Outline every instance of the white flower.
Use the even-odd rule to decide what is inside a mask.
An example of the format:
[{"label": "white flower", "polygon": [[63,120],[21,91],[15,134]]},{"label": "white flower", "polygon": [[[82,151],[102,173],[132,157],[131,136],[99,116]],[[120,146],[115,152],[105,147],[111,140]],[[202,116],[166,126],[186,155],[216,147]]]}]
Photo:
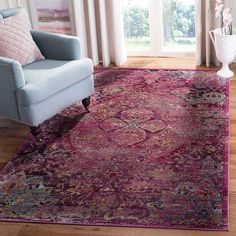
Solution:
[{"label": "white flower", "polygon": [[223,11],[223,19],[224,27],[227,27],[232,23],[233,19],[232,15],[231,14],[231,9],[229,8],[225,8]]},{"label": "white flower", "polygon": [[222,12],[224,7],[224,4],[220,3],[218,3],[220,4],[216,3],[215,12],[215,17],[218,18]]},{"label": "white flower", "polygon": [[[231,9],[229,8],[224,8],[224,5],[222,0],[215,0],[216,5],[215,6],[215,16],[216,18],[220,17],[221,19],[221,27],[224,27],[225,33],[226,34],[227,34],[227,30],[229,34],[232,35],[232,26],[233,18],[231,14]],[[222,24],[223,22],[223,26]]]},{"label": "white flower", "polygon": [[231,15],[231,9],[229,8],[225,8],[223,11],[223,17],[228,16],[226,15]]}]

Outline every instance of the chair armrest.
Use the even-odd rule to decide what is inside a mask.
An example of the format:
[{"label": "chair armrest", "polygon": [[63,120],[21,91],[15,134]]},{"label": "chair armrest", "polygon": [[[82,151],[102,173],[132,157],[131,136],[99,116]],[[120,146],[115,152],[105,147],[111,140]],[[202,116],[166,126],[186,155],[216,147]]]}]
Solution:
[{"label": "chair armrest", "polygon": [[7,86],[11,87],[13,91],[14,90],[15,91],[25,86],[25,81],[23,72],[22,67],[19,62],[18,62],[14,60],[2,57],[0,57],[0,89],[6,89],[3,87]]},{"label": "chair armrest", "polygon": [[46,59],[67,60],[76,60],[81,59],[81,45],[79,37],[75,37],[64,35],[46,32],[35,30],[31,30],[31,34],[35,42]]},{"label": "chair armrest", "polygon": [[11,119],[20,121],[20,115],[18,109],[18,105],[17,90],[25,86],[25,80],[23,72],[22,67],[19,62],[9,59],[2,57],[0,57],[0,116]]}]

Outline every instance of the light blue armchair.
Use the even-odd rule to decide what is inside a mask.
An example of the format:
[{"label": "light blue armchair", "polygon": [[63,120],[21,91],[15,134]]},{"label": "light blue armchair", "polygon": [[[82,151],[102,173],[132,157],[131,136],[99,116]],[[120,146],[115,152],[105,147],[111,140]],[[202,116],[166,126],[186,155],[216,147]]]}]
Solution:
[{"label": "light blue armchair", "polygon": [[[1,116],[29,125],[33,134],[37,136],[38,132],[37,127],[40,123],[53,116],[67,107],[81,100],[87,111],[90,103],[90,97],[94,90],[93,75],[93,65],[91,60],[86,58],[81,58],[81,53],[80,42],[78,38],[32,30],[32,36],[42,53],[46,59],[32,63],[22,67],[19,62],[9,59],[0,57],[0,116]],[[15,14],[19,11],[26,11],[22,8],[15,8],[0,11],[0,18],[8,17]]]}]

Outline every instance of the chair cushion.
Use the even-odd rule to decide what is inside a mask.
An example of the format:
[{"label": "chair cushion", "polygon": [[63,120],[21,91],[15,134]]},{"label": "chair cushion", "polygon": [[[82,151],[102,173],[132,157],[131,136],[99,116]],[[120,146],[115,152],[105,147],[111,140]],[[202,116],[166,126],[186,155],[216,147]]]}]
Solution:
[{"label": "chair cushion", "polygon": [[12,59],[18,61],[22,65],[34,62],[34,61],[44,59],[39,49],[33,40],[30,31],[27,15],[23,11],[19,11],[17,14],[6,18],[0,19],[0,56]]},{"label": "chair cushion", "polygon": [[76,60],[72,61],[65,61],[53,60],[45,59],[47,60],[38,61],[23,67],[23,72],[25,77],[25,81],[26,85],[18,91],[18,97],[20,105],[31,105],[42,101],[48,98],[82,80],[90,76],[93,72],[93,62],[89,59],[85,58],[85,59]]}]

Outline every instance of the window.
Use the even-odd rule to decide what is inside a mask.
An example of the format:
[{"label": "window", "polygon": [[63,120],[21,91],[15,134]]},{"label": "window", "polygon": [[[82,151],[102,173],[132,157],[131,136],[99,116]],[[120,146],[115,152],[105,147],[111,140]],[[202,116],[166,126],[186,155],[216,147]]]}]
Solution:
[{"label": "window", "polygon": [[195,0],[122,0],[124,27],[125,36],[128,55],[153,56],[194,56],[196,47],[195,28]]},{"label": "window", "polygon": [[149,1],[141,0],[123,0],[123,11],[124,29],[126,44],[126,46],[128,50],[132,55],[132,52],[139,51],[144,53],[145,55],[145,52],[150,50],[150,35],[149,12]]},{"label": "window", "polygon": [[163,52],[176,52],[180,51],[189,52],[194,52],[196,46],[195,31],[195,17],[194,0],[162,0],[162,7],[163,41]]}]

